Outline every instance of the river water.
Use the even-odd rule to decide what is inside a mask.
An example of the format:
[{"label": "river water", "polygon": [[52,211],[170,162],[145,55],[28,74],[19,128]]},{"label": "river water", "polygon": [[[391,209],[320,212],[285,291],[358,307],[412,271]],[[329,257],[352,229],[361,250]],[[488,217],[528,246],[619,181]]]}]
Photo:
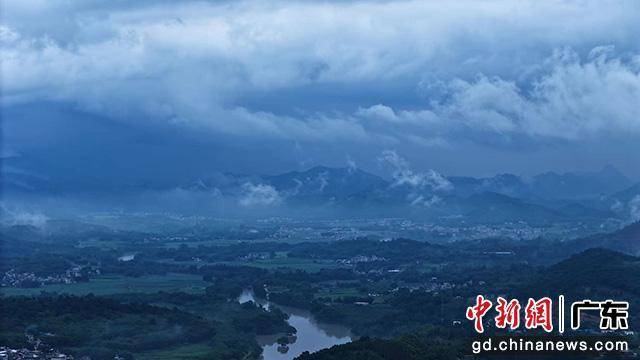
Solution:
[{"label": "river water", "polygon": [[278,345],[276,342],[278,335],[270,336],[258,336],[257,340],[263,351],[263,360],[289,360],[299,355],[305,351],[313,352],[330,347],[334,345],[343,344],[352,341],[352,337],[349,329],[343,326],[332,324],[328,324],[317,322],[309,312],[304,310],[285,306],[277,305],[263,299],[256,298],[253,292],[249,290],[245,290],[239,298],[239,302],[242,303],[249,301],[253,301],[267,309],[272,306],[276,306],[290,316],[287,322],[297,329],[297,339],[293,344],[289,344],[289,350],[285,353],[278,352]]}]

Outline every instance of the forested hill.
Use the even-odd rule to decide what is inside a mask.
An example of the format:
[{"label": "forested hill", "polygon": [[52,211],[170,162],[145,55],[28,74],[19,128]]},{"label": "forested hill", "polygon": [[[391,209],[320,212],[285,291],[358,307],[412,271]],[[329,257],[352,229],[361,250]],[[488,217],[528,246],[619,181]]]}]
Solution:
[{"label": "forested hill", "polygon": [[594,235],[573,241],[568,244],[571,248],[578,250],[582,250],[590,248],[600,247],[614,250],[637,256],[640,255],[640,222],[635,222],[617,231],[611,233]]},{"label": "forested hill", "polygon": [[597,298],[601,297],[622,296],[640,299],[640,258],[601,248],[594,248],[575,255],[570,258],[548,268],[535,276],[531,283],[525,285],[528,294],[539,296],[543,294],[555,295],[562,294],[571,295],[579,297],[590,297]]},{"label": "forested hill", "polygon": [[311,354],[306,352],[297,357],[296,360],[342,360],[346,359],[353,360],[416,360],[457,359],[465,355],[464,336],[459,328],[443,328],[428,326],[418,331],[392,340],[373,339],[366,337],[350,343],[333,347]]}]

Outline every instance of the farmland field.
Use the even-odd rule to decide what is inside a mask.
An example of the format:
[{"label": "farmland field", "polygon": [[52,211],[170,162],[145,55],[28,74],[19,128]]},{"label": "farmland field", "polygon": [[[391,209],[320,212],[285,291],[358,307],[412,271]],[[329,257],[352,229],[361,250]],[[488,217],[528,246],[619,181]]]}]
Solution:
[{"label": "farmland field", "polygon": [[190,293],[202,293],[207,283],[203,281],[201,276],[188,274],[169,274],[165,275],[149,275],[138,277],[130,277],[114,275],[112,276],[103,276],[92,279],[88,282],[83,282],[68,284],[52,284],[37,288],[4,288],[1,290],[3,295],[7,296],[26,295],[37,295],[42,292],[61,293],[75,295],[83,295],[91,293],[95,295],[107,295],[119,293],[154,293],[160,291],[172,292],[173,291],[178,291]]}]

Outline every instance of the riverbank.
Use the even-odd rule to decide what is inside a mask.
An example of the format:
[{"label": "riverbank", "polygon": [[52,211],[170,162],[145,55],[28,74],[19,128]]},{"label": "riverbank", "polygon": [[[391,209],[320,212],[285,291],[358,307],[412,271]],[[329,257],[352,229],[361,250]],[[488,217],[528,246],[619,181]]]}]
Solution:
[{"label": "riverbank", "polygon": [[284,334],[265,336],[258,336],[256,339],[262,348],[264,360],[290,360],[306,351],[313,352],[321,350],[333,346],[351,342],[353,338],[350,330],[346,327],[340,325],[318,322],[310,312],[306,310],[288,306],[284,306],[273,303],[267,300],[258,298],[251,290],[245,290],[240,296],[238,300],[241,303],[252,301],[262,306],[266,309],[275,306],[289,315],[287,322],[296,329],[295,340],[286,346],[286,353],[282,346],[278,344],[278,338]]}]

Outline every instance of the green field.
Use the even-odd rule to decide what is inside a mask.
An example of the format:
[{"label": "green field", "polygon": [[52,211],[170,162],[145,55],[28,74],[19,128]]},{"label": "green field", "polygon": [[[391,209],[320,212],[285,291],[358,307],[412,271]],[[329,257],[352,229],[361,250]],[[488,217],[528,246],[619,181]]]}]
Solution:
[{"label": "green field", "polygon": [[311,272],[317,272],[323,269],[332,269],[346,267],[332,261],[322,260],[315,260],[289,257],[283,256],[285,257],[277,257],[263,260],[241,261],[225,262],[226,264],[233,265],[253,266],[265,269],[274,269],[282,267],[289,268]]},{"label": "green field", "polygon": [[337,288],[335,289],[324,289],[319,292],[315,297],[328,297],[332,299],[347,297],[365,297],[368,295],[362,292],[355,288]]},{"label": "green field", "polygon": [[278,253],[278,256],[269,259],[259,260],[249,260],[245,261],[241,260],[230,261],[198,262],[192,260],[178,261],[167,259],[158,261],[159,263],[170,264],[193,265],[200,265],[204,264],[211,265],[219,264],[235,266],[250,266],[265,269],[287,268],[306,271],[307,272],[317,272],[323,269],[332,269],[348,267],[329,260],[316,260],[299,258],[287,257],[285,253]]},{"label": "green field", "polygon": [[83,295],[91,293],[98,295],[107,295],[119,293],[154,293],[160,291],[172,292],[173,291],[180,291],[190,293],[202,293],[208,284],[202,280],[202,276],[186,274],[168,274],[166,275],[150,275],[138,277],[112,276],[104,276],[93,279],[87,282],[68,284],[54,284],[48,285],[38,288],[30,288],[26,289],[18,288],[3,288],[0,290],[4,296],[27,295],[39,295],[42,291],[79,295]]}]

